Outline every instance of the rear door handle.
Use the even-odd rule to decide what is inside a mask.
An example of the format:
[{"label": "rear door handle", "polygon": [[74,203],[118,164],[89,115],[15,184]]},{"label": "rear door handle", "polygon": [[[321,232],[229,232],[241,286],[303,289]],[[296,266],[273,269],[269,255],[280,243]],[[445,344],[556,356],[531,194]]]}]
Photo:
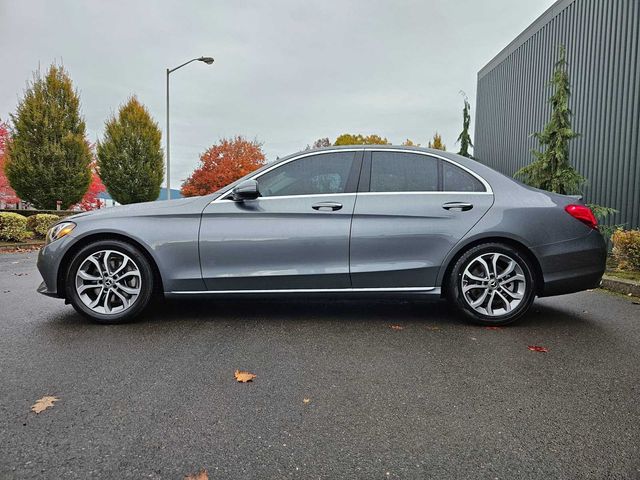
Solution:
[{"label": "rear door handle", "polygon": [[312,208],[319,211],[335,211],[339,210],[344,206],[340,203],[334,202],[320,202],[313,205]]},{"label": "rear door handle", "polygon": [[467,211],[473,208],[473,204],[462,202],[450,202],[443,204],[442,207],[447,210],[454,210]]}]

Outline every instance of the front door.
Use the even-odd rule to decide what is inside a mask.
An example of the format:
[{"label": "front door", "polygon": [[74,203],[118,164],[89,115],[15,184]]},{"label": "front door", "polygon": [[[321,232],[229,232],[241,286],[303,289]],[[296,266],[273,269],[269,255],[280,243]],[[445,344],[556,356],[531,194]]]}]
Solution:
[{"label": "front door", "polygon": [[478,178],[452,163],[426,154],[388,150],[367,152],[363,168],[363,177],[354,212],[350,250],[352,287],[357,288],[377,288],[434,287],[439,269],[448,253],[479,220],[493,204],[493,195]]},{"label": "front door", "polygon": [[212,202],[203,212],[200,234],[200,255],[202,274],[208,291],[248,291],[339,289],[350,287],[349,268],[349,235],[361,162],[362,151],[354,149],[308,154],[279,164],[256,177],[260,194],[257,199],[239,202],[223,197]]}]

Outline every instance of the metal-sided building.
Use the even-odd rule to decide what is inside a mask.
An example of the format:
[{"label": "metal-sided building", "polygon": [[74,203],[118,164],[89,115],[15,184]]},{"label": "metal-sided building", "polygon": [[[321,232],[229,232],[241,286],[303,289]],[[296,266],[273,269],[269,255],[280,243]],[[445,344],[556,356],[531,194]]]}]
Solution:
[{"label": "metal-sided building", "polygon": [[559,0],[485,66],[478,74],[475,126],[475,143],[474,156],[480,161],[509,175],[533,160],[530,150],[539,148],[538,142],[531,134],[542,130],[550,117],[550,107],[547,103],[552,91],[548,84],[561,44],[565,45],[572,92],[570,107],[574,114],[572,126],[581,136],[570,142],[570,158],[573,165],[588,181],[584,189],[585,201],[615,208],[620,212],[608,223],[625,223],[627,228],[640,228],[640,0]]}]

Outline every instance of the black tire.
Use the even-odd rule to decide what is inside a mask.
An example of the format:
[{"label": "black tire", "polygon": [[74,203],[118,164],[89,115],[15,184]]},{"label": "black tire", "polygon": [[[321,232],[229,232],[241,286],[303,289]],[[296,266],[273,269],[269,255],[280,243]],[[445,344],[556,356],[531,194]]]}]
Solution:
[{"label": "black tire", "polygon": [[[529,259],[518,250],[508,245],[500,243],[486,243],[472,247],[461,255],[454,265],[446,284],[446,292],[449,299],[456,307],[475,323],[486,325],[504,325],[515,322],[527,312],[535,297],[536,288],[532,265]],[[523,293],[516,292],[512,293],[522,296],[519,304],[511,309],[502,299],[513,299],[502,288],[500,284],[489,279],[485,282],[478,282],[483,285],[486,283],[488,288],[477,287],[480,291],[476,300],[478,301],[486,289],[489,296],[494,289],[499,291],[499,299],[495,303],[492,296],[484,302],[493,301],[493,305],[504,306],[492,315],[486,314],[490,309],[480,306],[475,307],[486,312],[479,311],[472,306],[468,297],[463,292],[463,287],[469,285],[467,277],[463,278],[466,269],[480,258],[493,258],[492,254],[500,254],[499,262],[506,262],[506,258],[515,261],[522,271],[515,272],[506,277],[506,279],[516,275],[522,275],[524,279]],[[511,283],[507,288],[515,290],[518,284]],[[504,313],[498,313],[503,309]]]},{"label": "black tire", "polygon": [[[91,243],[84,247],[75,254],[66,273],[65,288],[66,297],[78,313],[98,323],[107,324],[124,323],[131,320],[141,313],[147,306],[152,297],[154,285],[154,277],[152,268],[147,258],[135,247],[125,242],[118,240],[102,240]],[[76,288],[76,277],[79,269],[90,256],[103,251],[114,251],[128,256],[133,262],[139,273],[139,280],[132,280],[140,283],[134,286],[139,289],[139,293],[128,307],[124,308],[124,302],[120,302],[123,311],[105,314],[93,310],[83,302]],[[111,295],[111,299],[117,299],[115,295]]]}]

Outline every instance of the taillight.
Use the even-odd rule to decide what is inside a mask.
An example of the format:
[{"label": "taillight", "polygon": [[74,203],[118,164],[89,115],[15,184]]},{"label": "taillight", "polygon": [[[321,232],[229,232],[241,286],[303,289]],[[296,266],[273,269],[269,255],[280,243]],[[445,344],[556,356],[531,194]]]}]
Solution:
[{"label": "taillight", "polygon": [[591,209],[584,205],[574,204],[570,204],[565,207],[565,211],[573,217],[580,221],[584,223],[591,228],[596,229],[598,228],[598,223]]}]

